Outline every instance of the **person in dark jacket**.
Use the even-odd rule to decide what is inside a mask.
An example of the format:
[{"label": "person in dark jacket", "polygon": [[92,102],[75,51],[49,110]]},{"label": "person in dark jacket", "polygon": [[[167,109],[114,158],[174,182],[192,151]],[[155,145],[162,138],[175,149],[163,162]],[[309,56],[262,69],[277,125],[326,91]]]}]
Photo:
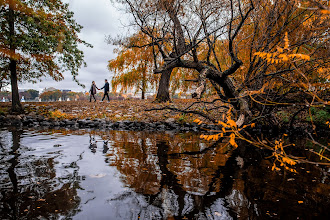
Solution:
[{"label": "person in dark jacket", "polygon": [[102,102],[104,100],[107,95],[108,102],[109,100],[110,102],[109,93],[109,84],[106,78],[105,80],[105,85],[100,89],[104,89],[104,95],[102,99]]},{"label": "person in dark jacket", "polygon": [[96,89],[98,89],[95,83],[95,81],[92,81],[92,83],[89,93],[90,91],[90,103],[92,100],[92,98],[94,98],[94,102],[96,102],[95,93],[96,95]]}]

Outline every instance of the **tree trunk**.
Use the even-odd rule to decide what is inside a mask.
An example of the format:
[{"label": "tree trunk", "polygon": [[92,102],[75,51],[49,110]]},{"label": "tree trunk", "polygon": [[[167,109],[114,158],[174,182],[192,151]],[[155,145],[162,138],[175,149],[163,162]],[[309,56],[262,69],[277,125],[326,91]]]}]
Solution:
[{"label": "tree trunk", "polygon": [[141,99],[144,100],[145,98],[146,84],[147,79],[146,78],[146,74],[144,70],[143,75],[142,81],[142,85],[141,88],[142,86],[141,93],[142,91]]},{"label": "tree trunk", "polygon": [[21,105],[19,97],[17,78],[16,66],[16,62],[15,60],[11,60],[10,63],[11,80],[12,94],[12,105],[11,112],[16,113],[22,113],[23,111],[22,105]]},{"label": "tree trunk", "polygon": [[145,98],[145,91],[143,89],[142,92],[141,99],[144,100]]},{"label": "tree trunk", "polygon": [[170,78],[172,71],[172,69],[167,69],[162,72],[161,77],[158,88],[158,90],[156,98],[154,102],[160,102],[158,103],[164,102],[171,101],[169,92]]},{"label": "tree trunk", "polygon": [[[17,62],[15,57],[11,57],[9,66],[11,83],[12,91],[12,105],[11,112],[16,113],[22,113],[23,109],[19,98],[17,72]],[[15,35],[15,17],[13,7],[13,3],[14,2],[10,1],[9,14],[8,18],[9,30],[9,37],[10,49],[13,55],[11,56],[15,55],[15,52],[16,48],[14,43]]]}]

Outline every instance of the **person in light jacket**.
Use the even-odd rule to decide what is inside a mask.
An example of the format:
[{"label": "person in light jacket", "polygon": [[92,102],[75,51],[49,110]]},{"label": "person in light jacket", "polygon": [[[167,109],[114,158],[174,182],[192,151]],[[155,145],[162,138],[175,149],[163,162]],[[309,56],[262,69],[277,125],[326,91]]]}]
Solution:
[{"label": "person in light jacket", "polygon": [[93,97],[94,101],[95,103],[96,101],[95,95],[96,93],[96,89],[98,89],[98,88],[95,83],[95,81],[92,81],[92,83],[89,93],[90,91],[90,102],[91,102]]}]

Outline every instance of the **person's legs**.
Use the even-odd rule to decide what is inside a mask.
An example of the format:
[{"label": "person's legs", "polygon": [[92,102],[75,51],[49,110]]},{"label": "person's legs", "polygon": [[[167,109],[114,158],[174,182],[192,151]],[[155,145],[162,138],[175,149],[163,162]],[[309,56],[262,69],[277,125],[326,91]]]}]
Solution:
[{"label": "person's legs", "polygon": [[95,94],[91,94],[90,97],[90,101],[91,103],[93,97],[94,101],[95,103],[96,101]]},{"label": "person's legs", "polygon": [[110,101],[109,95],[108,91],[106,94],[108,101]]},{"label": "person's legs", "polygon": [[106,93],[104,93],[102,100],[103,101],[105,99]]}]

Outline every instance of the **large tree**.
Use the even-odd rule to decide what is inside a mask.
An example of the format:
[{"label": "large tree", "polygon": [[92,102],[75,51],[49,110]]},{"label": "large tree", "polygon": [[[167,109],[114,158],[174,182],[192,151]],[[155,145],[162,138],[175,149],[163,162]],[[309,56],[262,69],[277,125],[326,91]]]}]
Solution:
[{"label": "large tree", "polygon": [[293,104],[306,105],[305,101],[296,97],[306,97],[309,104],[314,104],[316,99],[319,103],[326,103],[317,95],[320,90],[328,87],[326,81],[329,64],[329,16],[322,16],[318,10],[308,9],[319,1],[310,1],[308,8],[296,1],[275,0],[202,0],[198,1],[182,0],[161,0],[157,1],[139,0],[120,0],[126,7],[127,12],[131,14],[133,18],[132,23],[152,39],[152,43],[145,46],[157,48],[157,61],[154,73],[161,75],[157,97],[159,101],[168,101],[169,79],[174,68],[184,68],[191,69],[199,73],[197,80],[198,84],[193,96],[200,99],[205,91],[208,81],[213,85],[222,101],[230,105],[237,114],[237,125],[242,125],[253,109],[254,114],[264,118],[270,118],[275,105],[284,105]]},{"label": "large tree", "polygon": [[0,65],[1,70],[7,78],[10,78],[12,90],[12,112],[22,112],[23,109],[20,103],[18,91],[18,80],[35,82],[38,79],[44,76],[49,76],[58,81],[64,79],[62,74],[65,70],[71,72],[73,79],[79,84],[77,77],[79,68],[85,64],[83,60],[83,52],[78,49],[78,44],[82,43],[87,46],[92,46],[81,39],[77,36],[82,28],[73,18],[73,12],[69,11],[68,4],[64,4],[61,0],[0,0],[0,40]]},{"label": "large tree", "polygon": [[[234,46],[234,41],[249,15],[254,8],[253,1],[240,2],[226,1],[192,1],[162,0],[153,2],[147,1],[138,1],[124,0],[127,6],[127,10],[133,15],[135,24],[146,34],[153,40],[152,46],[157,48],[163,61],[157,65],[154,72],[162,74],[161,75],[157,97],[159,101],[169,101],[168,90],[170,77],[174,68],[184,68],[193,69],[199,72],[199,85],[197,89],[193,94],[194,97],[199,98],[204,94],[207,77],[216,87],[222,87],[223,94],[220,93],[220,89],[218,88],[219,95],[227,100],[234,100],[233,103],[243,113],[240,119],[242,121],[245,114],[248,111],[246,102],[243,98],[239,98],[232,80],[229,78],[242,65],[242,61],[238,58]],[[223,71],[217,58],[215,66],[210,60],[211,55],[215,55],[215,41],[222,38],[228,40],[228,53],[231,59],[231,65]],[[208,53],[206,58],[201,61],[198,47],[202,42],[206,42],[208,46]]]}]

